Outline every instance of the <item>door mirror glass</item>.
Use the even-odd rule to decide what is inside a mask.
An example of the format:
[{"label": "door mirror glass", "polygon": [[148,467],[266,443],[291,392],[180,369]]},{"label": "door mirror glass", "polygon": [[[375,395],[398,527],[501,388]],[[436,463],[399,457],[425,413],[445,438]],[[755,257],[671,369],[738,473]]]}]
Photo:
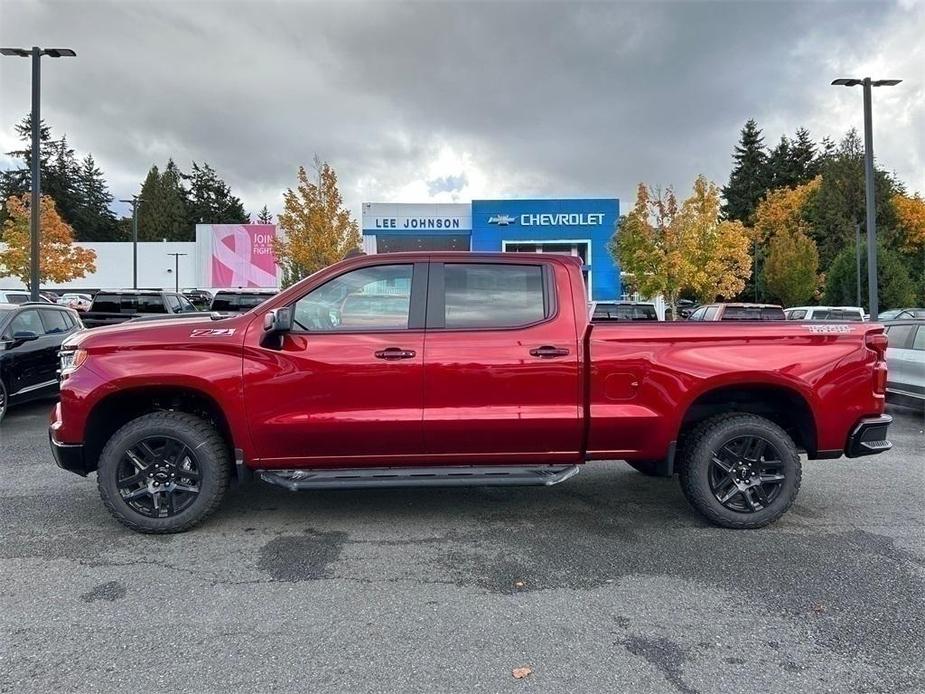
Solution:
[{"label": "door mirror glass", "polygon": [[34,341],[34,340],[38,339],[38,334],[34,332],[30,331],[16,331],[13,336],[13,341],[21,343],[22,342]]},{"label": "door mirror glass", "polygon": [[284,307],[270,311],[263,316],[263,327],[265,332],[269,334],[278,334],[290,331],[292,327],[292,311],[290,307]]}]

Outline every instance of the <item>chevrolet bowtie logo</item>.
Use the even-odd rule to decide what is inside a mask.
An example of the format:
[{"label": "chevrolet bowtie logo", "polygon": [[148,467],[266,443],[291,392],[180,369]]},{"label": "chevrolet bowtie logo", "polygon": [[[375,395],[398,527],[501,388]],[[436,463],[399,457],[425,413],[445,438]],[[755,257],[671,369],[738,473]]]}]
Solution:
[{"label": "chevrolet bowtie logo", "polygon": [[496,224],[502,226],[506,226],[516,222],[516,218],[512,216],[506,215],[495,215],[488,218],[488,223],[492,224]]}]

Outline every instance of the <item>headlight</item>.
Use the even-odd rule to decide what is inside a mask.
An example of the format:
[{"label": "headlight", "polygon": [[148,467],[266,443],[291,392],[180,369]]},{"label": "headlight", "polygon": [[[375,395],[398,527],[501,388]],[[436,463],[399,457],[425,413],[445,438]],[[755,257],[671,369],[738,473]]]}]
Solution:
[{"label": "headlight", "polygon": [[76,348],[63,348],[60,353],[60,376],[64,378],[78,368],[85,362],[88,355],[86,349]]}]

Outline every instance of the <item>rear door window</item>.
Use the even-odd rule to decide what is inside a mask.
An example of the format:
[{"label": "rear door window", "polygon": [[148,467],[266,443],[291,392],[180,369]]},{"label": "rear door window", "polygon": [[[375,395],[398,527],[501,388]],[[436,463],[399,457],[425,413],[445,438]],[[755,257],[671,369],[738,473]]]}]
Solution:
[{"label": "rear door window", "polygon": [[236,310],[237,303],[233,294],[219,293],[214,298],[211,307],[211,311],[226,312],[230,312]]},{"label": "rear door window", "polygon": [[910,349],[914,338],[915,325],[895,325],[887,327],[888,343],[888,347],[898,349]]},{"label": "rear door window", "polygon": [[917,331],[913,341],[912,349],[918,351],[925,351],[925,326],[919,325],[917,327]]},{"label": "rear door window", "polygon": [[72,328],[65,311],[49,310],[40,310],[40,314],[44,329],[47,334],[59,334],[67,332]]},{"label": "rear door window", "polygon": [[525,326],[542,321],[550,315],[550,302],[547,298],[542,265],[446,263],[444,267],[444,309],[441,316],[435,315],[434,326],[450,329],[493,329]]},{"label": "rear door window", "polygon": [[164,300],[160,295],[139,295],[137,298],[137,312],[143,314],[160,314],[167,313]]},{"label": "rear door window", "polygon": [[112,313],[119,313],[122,309],[121,297],[119,295],[99,293],[95,297],[93,301],[92,308],[93,312]]}]

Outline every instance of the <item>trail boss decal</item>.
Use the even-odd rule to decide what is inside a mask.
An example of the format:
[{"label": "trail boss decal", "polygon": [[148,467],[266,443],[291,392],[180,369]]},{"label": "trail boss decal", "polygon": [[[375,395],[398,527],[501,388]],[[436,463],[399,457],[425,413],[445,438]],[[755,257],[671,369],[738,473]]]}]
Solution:
[{"label": "trail boss decal", "polygon": [[854,327],[847,325],[808,325],[810,326],[805,326],[810,333],[817,334],[849,334],[854,332]]},{"label": "trail boss decal", "polygon": [[235,332],[235,328],[224,328],[220,329],[193,329],[189,337],[210,337],[229,336],[233,336]]}]

